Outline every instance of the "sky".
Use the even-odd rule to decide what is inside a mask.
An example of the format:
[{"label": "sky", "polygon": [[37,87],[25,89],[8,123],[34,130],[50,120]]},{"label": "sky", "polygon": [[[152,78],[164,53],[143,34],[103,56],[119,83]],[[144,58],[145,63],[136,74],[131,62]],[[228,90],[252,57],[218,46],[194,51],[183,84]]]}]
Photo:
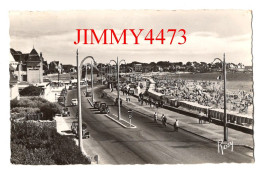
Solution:
[{"label": "sky", "polygon": [[[134,61],[144,62],[148,63],[161,61],[180,62],[194,61],[211,63],[216,58],[222,58],[225,52],[226,61],[237,64],[241,62],[246,65],[252,65],[251,43],[252,31],[251,26],[252,18],[252,14],[250,10],[155,10],[88,10],[86,11],[43,11],[39,12],[21,11],[9,11],[10,27],[10,47],[18,51],[25,53],[29,53],[33,47],[39,52],[42,52],[44,59],[49,62],[55,60],[61,61],[64,64],[76,64],[76,51],[78,48],[80,60],[87,56],[93,56],[97,62],[107,63],[112,59],[124,59],[128,63]],[[139,29],[144,29],[139,38],[139,45],[134,44],[134,38],[131,34],[131,31],[127,32],[127,45],[119,44],[82,44],[75,45],[74,43],[77,39],[77,33],[76,29],[94,29],[97,35],[100,36],[104,29],[113,29],[119,37],[124,29],[135,29],[137,34]],[[154,39],[163,28],[166,41],[162,45],[159,41],[155,41],[151,44],[143,39],[152,28]],[[169,44],[171,39],[172,34],[166,32],[169,29],[185,29],[186,42],[182,45],[177,44],[183,41],[181,32],[176,32],[172,45]],[[110,33],[108,33],[108,40],[110,43]],[[91,35],[88,34],[88,41]],[[80,38],[83,39],[83,34]]]}]

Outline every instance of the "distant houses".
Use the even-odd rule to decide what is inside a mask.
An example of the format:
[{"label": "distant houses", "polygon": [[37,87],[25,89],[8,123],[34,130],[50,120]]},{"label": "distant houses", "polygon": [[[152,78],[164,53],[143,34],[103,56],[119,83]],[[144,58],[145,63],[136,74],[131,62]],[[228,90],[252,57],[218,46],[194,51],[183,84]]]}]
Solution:
[{"label": "distant houses", "polygon": [[40,56],[37,51],[33,48],[30,53],[23,53],[19,51],[15,51],[15,50],[11,48],[10,51],[11,54],[16,62],[17,62],[17,66],[14,72],[12,73],[16,76],[17,76],[19,82],[25,81],[29,83],[42,83],[43,81],[43,70],[44,60],[41,53],[40,52]]},{"label": "distant houses", "polygon": [[9,58],[9,74],[10,78],[9,83],[10,93],[10,97],[11,101],[13,99],[19,99],[18,81],[17,75],[16,77],[14,73],[15,72],[18,64],[19,63],[15,61],[13,56],[10,53]]}]

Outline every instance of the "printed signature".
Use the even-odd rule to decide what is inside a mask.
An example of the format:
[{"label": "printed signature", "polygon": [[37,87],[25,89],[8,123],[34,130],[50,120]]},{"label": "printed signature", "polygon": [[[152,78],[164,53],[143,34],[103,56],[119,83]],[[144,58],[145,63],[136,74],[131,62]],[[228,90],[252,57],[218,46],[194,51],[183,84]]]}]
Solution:
[{"label": "printed signature", "polygon": [[222,155],[225,153],[223,152],[226,148],[227,149],[231,147],[231,151],[233,152],[233,146],[234,148],[233,141],[228,141],[230,142],[226,141],[220,140],[218,142],[218,153],[220,153],[220,150]]}]

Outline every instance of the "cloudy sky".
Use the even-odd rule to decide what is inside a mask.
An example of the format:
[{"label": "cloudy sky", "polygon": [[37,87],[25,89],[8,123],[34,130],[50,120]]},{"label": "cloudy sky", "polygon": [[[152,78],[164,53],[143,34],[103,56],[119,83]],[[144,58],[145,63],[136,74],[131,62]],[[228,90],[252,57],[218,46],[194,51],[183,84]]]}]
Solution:
[{"label": "cloudy sky", "polygon": [[[106,63],[118,56],[120,59],[124,59],[128,62],[137,61],[143,62],[162,61],[179,62],[196,61],[212,62],[215,57],[222,58],[225,52],[227,62],[237,63],[241,62],[247,65],[252,65],[251,44],[251,35],[252,37],[251,22],[252,18],[251,11],[241,10],[194,10],[186,11],[182,10],[172,11],[138,10],[118,11],[120,10],[110,10],[104,11],[101,10],[97,11],[62,11],[56,12],[52,11],[40,12],[21,12],[13,11],[9,12],[10,24],[10,47],[28,54],[34,46],[37,51],[43,53],[44,59],[48,61],[58,60],[65,64],[76,64],[75,54],[78,48],[80,59],[86,56],[93,56],[97,62],[101,62]],[[77,34],[76,29],[94,29],[99,36],[104,29],[114,29],[119,37],[123,29],[144,29],[139,38],[139,45],[133,44],[134,39],[130,32],[127,35],[127,45],[120,44],[106,45],[102,44],[74,45],[74,43],[77,39]],[[154,41],[152,45],[143,40],[150,29],[153,29],[154,39],[162,28],[165,30],[165,41],[163,45],[158,41]],[[167,29],[186,29],[186,43],[182,45],[178,45],[178,41],[182,42],[181,33],[176,33],[172,46],[169,44],[171,39],[171,34],[167,33]],[[108,41],[111,34],[108,33]],[[88,38],[91,38],[89,33]]]}]

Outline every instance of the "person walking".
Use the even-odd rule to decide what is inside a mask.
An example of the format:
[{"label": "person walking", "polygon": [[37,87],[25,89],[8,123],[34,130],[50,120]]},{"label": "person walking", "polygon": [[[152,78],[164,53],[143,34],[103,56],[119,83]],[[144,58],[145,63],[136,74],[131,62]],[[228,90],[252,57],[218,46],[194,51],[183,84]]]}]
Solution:
[{"label": "person walking", "polygon": [[174,131],[178,132],[179,124],[179,120],[178,122],[177,118],[174,124]]},{"label": "person walking", "polygon": [[156,111],[155,110],[154,117],[154,122],[157,122],[158,115]]},{"label": "person walking", "polygon": [[199,125],[200,124],[204,123],[202,121],[203,117],[203,113],[201,111],[198,116],[199,121]]},{"label": "person walking", "polygon": [[166,127],[167,118],[168,117],[164,116],[164,121],[163,119],[164,125]]},{"label": "person walking", "polygon": [[128,103],[130,101],[127,93],[126,95],[126,102]]},{"label": "person walking", "polygon": [[167,120],[164,114],[162,114],[161,121],[162,119],[162,123],[166,128],[166,120]]}]

